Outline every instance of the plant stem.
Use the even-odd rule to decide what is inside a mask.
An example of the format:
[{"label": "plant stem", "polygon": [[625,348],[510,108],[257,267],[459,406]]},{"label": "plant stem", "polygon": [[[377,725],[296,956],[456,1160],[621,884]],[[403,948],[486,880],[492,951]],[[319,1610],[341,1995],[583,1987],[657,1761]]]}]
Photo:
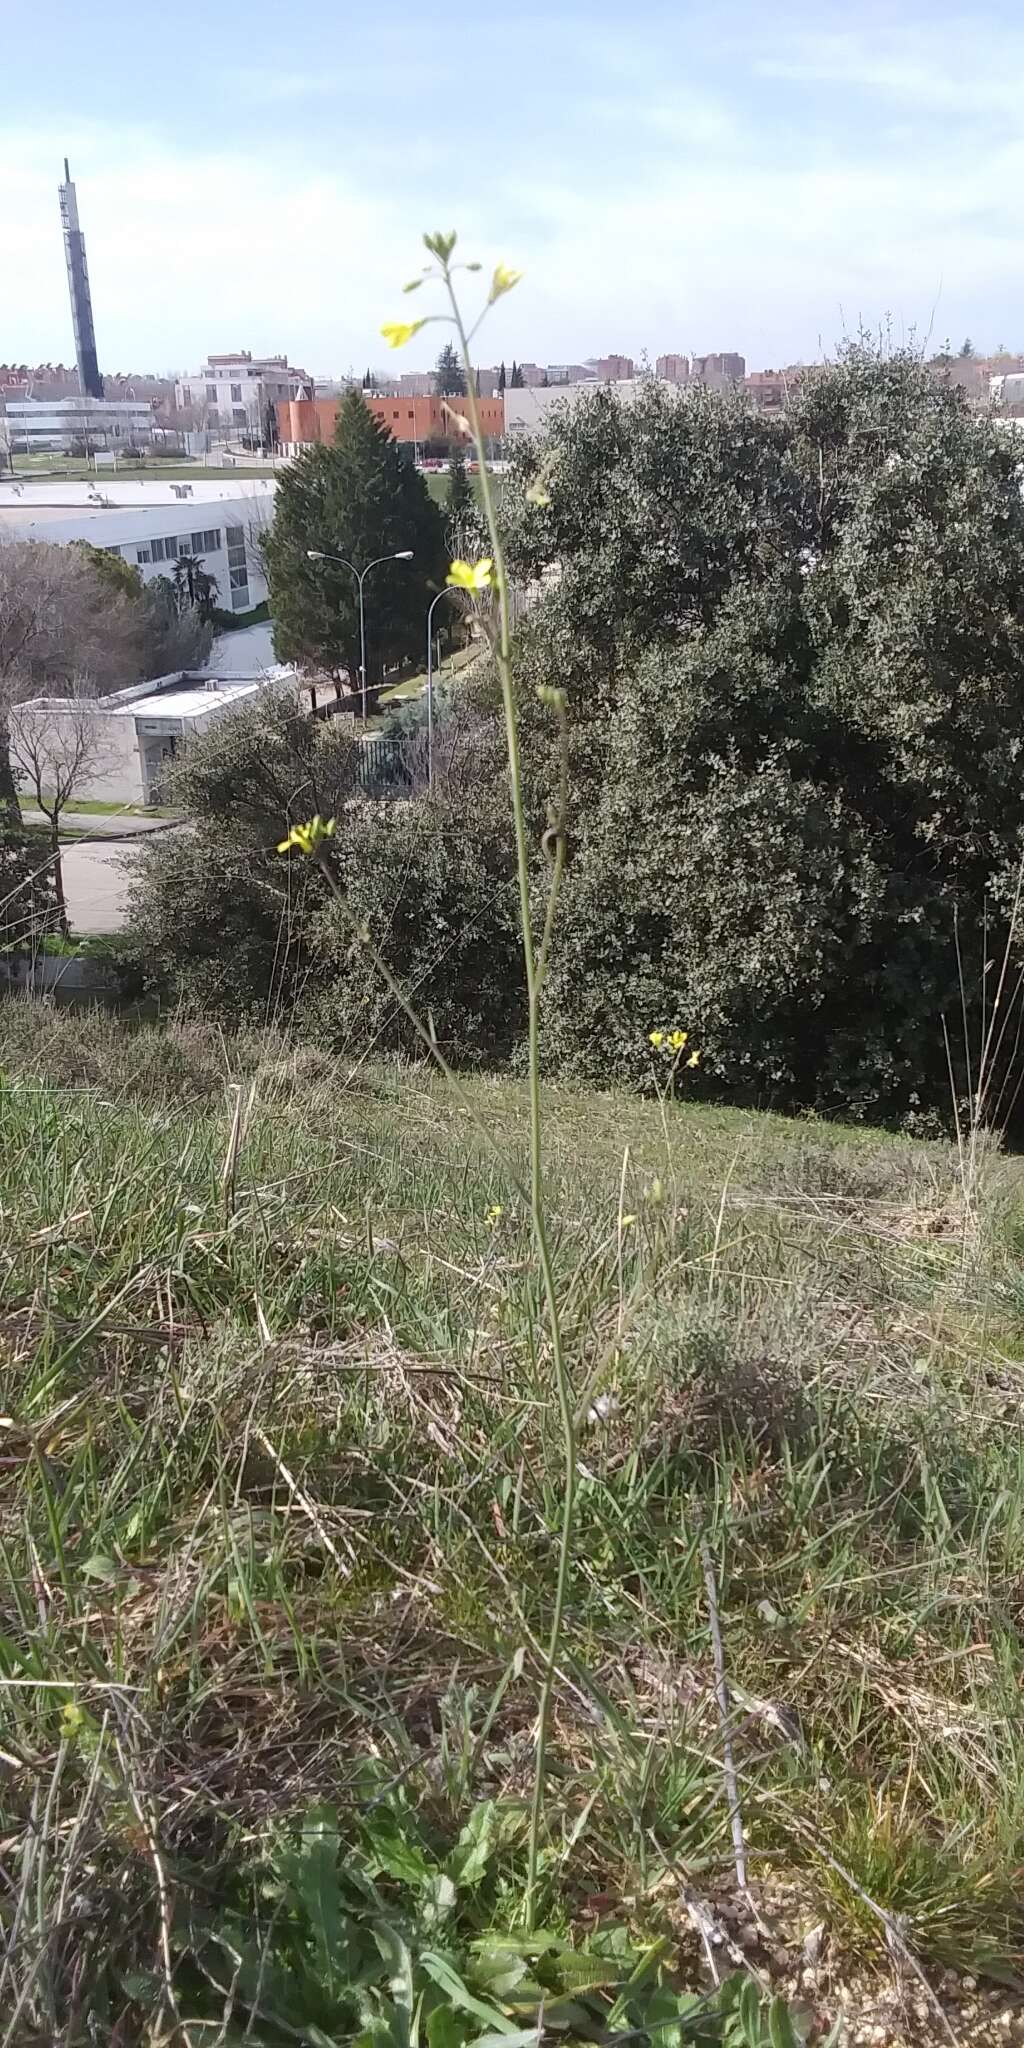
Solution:
[{"label": "plant stem", "polygon": [[[520,746],[512,678],[508,578],[482,433],[467,334],[446,261],[444,279],[458,333],[466,378],[466,401],[478,459],[481,494],[498,584],[499,628],[496,654],[502,691],[514,819],[523,949],[528,999],[528,1028],[530,1136],[530,1214],[546,1304],[563,1448],[563,1497],[554,1604],[539,1697],[524,1916],[528,1932],[536,1924],[537,1882],[551,1708],[563,1626],[574,1533],[577,1463],[575,1421],[571,1386],[563,1348],[557,1290],[546,1225],[543,1179],[543,1121],[540,1078],[540,997],[564,860],[564,815],[559,820],[541,953],[535,955],[530,894],[529,848],[523,798]],[[564,805],[566,775],[562,767],[562,801]]]}]

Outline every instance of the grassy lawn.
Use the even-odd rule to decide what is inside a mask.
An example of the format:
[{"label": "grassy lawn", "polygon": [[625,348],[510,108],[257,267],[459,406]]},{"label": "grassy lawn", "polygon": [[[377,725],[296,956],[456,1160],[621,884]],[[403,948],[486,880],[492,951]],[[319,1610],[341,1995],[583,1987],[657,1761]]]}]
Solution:
[{"label": "grassy lawn", "polygon": [[[118,804],[108,800],[96,800],[83,799],[68,801],[63,807],[62,816],[119,816],[164,818],[174,816],[173,812],[163,809],[127,804]],[[41,815],[41,807],[35,798],[22,793],[19,799],[21,810],[33,813],[36,818]]]},{"label": "grassy lawn", "polygon": [[[707,1984],[700,1917],[754,1975],[749,2000],[780,1986],[816,2041],[848,2001],[888,2043],[943,2039],[916,1967],[975,2041],[1018,2039],[1018,2000],[1005,1981],[1023,1969],[1024,1517],[1022,1216],[1017,1168],[992,1157],[966,1261],[963,1210],[947,1148],[764,1115],[550,1090],[548,1178],[580,1433],[581,1493],[546,1799],[540,1947],[516,1949],[539,1656],[553,1597],[560,1500],[559,1430],[527,1220],[517,1188],[527,1146],[525,1092],[510,1080],[470,1080],[468,1112],[425,1070],[372,1069],[271,1038],[146,1027],[11,1002],[0,1007],[0,1676],[4,1684],[5,2016],[21,2014],[10,2040],[131,2042],[407,2040],[388,2001],[452,1996],[429,2044],[538,2040],[537,2006],[575,1989],[560,2026],[643,2028],[622,1982],[624,1944],[645,1956],[670,2041],[769,2041],[768,2032],[681,2031],[679,1989]],[[708,1578],[720,1619],[751,1898],[737,1892],[716,1689]]]},{"label": "grassy lawn", "polygon": [[101,480],[108,478],[119,483],[127,481],[176,481],[209,478],[220,479],[241,476],[267,476],[275,473],[272,465],[240,461],[236,464],[207,466],[200,462],[154,461],[141,466],[126,465],[116,469],[102,465],[97,473],[92,463],[81,459],[60,459],[51,462],[41,457],[15,455],[14,479],[32,477],[37,480]]},{"label": "grassy lawn", "polygon": [[[446,655],[435,670],[435,683],[439,685],[473,664],[484,652],[479,643],[473,643],[466,647],[456,649],[452,655]],[[426,669],[381,692],[380,704],[391,704],[407,701],[418,696],[427,688],[427,674]]]}]

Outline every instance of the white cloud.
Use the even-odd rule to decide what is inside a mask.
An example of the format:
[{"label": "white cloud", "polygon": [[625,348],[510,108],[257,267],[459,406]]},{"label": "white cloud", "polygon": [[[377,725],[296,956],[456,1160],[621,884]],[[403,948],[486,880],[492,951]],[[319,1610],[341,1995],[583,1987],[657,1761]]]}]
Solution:
[{"label": "white cloud", "polygon": [[[1024,175],[1024,134],[999,111],[1024,81],[1024,41],[1007,53],[975,27],[971,50],[957,29],[942,40],[878,31],[808,34],[773,25],[771,42],[733,32],[729,78],[680,77],[669,63],[646,75],[629,37],[606,30],[558,125],[531,144],[514,100],[503,127],[497,101],[490,158],[461,124],[404,122],[398,82],[392,120],[354,119],[344,147],[312,126],[338,68],[256,72],[237,82],[243,98],[269,92],[279,103],[242,119],[233,145],[167,136],[140,124],[82,123],[0,133],[0,278],[14,279],[1,346],[27,360],[70,355],[71,336],[55,188],[62,154],[70,152],[87,237],[101,364],[107,368],[194,368],[209,348],[283,349],[315,373],[384,364],[379,323],[402,314],[401,282],[417,268],[421,228],[454,222],[485,264],[502,257],[528,273],[480,336],[483,357],[570,359],[607,350],[740,347],[754,364],[812,353],[848,328],[892,314],[897,330],[935,326],[936,337],[1024,340],[1024,280],[1017,198]],[[973,123],[967,134],[939,104],[960,59]],[[874,92],[885,117],[865,130],[841,84]],[[430,361],[442,336],[429,329],[400,362],[414,368]]]}]

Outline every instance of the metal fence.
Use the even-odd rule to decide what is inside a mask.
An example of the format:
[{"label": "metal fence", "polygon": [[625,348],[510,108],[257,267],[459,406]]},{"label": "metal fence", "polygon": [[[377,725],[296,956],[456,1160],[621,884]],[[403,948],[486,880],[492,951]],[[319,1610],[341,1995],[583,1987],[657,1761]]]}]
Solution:
[{"label": "metal fence", "polygon": [[405,757],[405,743],[400,736],[373,735],[362,741],[358,769],[359,784],[365,795],[377,797],[406,795],[411,787],[411,776]]}]

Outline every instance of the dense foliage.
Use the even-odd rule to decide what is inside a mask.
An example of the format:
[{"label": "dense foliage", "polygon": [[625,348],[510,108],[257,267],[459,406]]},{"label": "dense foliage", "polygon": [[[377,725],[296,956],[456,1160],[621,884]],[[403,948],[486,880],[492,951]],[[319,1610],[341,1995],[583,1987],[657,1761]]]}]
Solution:
[{"label": "dense foliage", "polygon": [[[341,722],[310,722],[287,696],[268,695],[237,711],[192,743],[173,780],[173,801],[197,820],[193,832],[149,838],[138,857],[129,950],[150,985],[197,1000],[208,1015],[296,1020],[304,1032],[360,1054],[372,1047],[415,1049],[415,1034],[370,964],[364,942],[369,939],[413,993],[417,1007],[449,1049],[484,1062],[510,1055],[521,1027],[515,972],[518,945],[512,857],[502,818],[478,787],[480,752],[464,720],[439,721],[436,794],[415,804],[366,801],[356,792],[359,742]],[[338,818],[331,859],[346,900],[339,906],[308,861],[276,852],[286,827],[315,813]]]},{"label": "dense foliage", "polygon": [[[973,1058],[977,1055],[985,955],[1002,948],[991,901],[1019,860],[1024,819],[1019,760],[1024,668],[1024,507],[1014,444],[905,354],[883,362],[857,349],[809,382],[785,421],[762,421],[738,401],[702,393],[683,401],[654,387],[629,411],[605,393],[555,420],[546,446],[521,458],[522,481],[542,475],[549,506],[538,509],[514,491],[513,554],[524,573],[562,564],[557,606],[576,649],[575,673],[566,678],[583,768],[574,772],[573,849],[548,999],[549,1055],[587,1074],[650,1073],[649,1029],[679,1019],[700,1036],[711,1081],[748,1094],[896,1115],[949,1103],[944,1017],[963,1071],[962,979]],[[525,649],[524,695],[544,656]],[[579,672],[583,648],[593,649],[595,682]]]},{"label": "dense foliage", "polygon": [[[280,475],[273,526],[264,543],[276,651],[280,658],[357,682],[360,660],[358,591],[355,574],[378,558],[412,549],[412,561],[382,561],[365,583],[368,678],[379,679],[385,666],[422,653],[427,607],[445,575],[444,521],[422,478],[357,392],[352,392],[339,409],[334,443],[306,447]],[[309,550],[344,558],[353,568],[328,559],[309,559]]]},{"label": "dense foliage", "polygon": [[[540,845],[555,779],[555,736],[536,689],[555,680],[567,691],[570,734],[570,852],[545,1001],[544,1041],[551,1070],[651,1082],[651,1029],[683,1024],[704,1049],[700,1085],[750,1098],[892,1117],[946,1112],[950,1096],[948,1034],[958,1089],[969,1086],[964,1030],[975,1062],[1003,946],[1024,831],[1020,762],[1024,700],[1024,511],[1015,443],[907,354],[880,359],[859,347],[809,381],[784,419],[763,419],[736,397],[650,388],[628,407],[604,391],[555,413],[545,442],[521,450],[504,502],[512,564],[523,583],[557,565],[557,580],[517,637],[516,666],[539,903],[547,880]],[[500,1057],[519,1032],[521,975],[510,907],[507,795],[493,678],[478,671],[459,693],[495,744],[475,744],[453,790],[399,811],[364,806],[339,828],[338,860],[359,875],[359,900],[397,970],[441,1019],[449,1052]],[[354,991],[340,930],[327,942],[328,919],[311,942],[329,972],[316,999],[347,1035],[358,1012],[380,1024],[376,998]]]}]

